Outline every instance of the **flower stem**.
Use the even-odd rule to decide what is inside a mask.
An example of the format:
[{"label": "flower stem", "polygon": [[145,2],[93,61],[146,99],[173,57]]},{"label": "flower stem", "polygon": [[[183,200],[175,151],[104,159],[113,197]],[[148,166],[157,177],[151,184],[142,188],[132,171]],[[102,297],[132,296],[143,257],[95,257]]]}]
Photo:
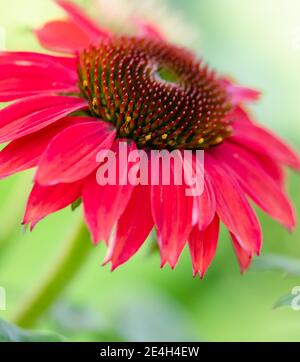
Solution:
[{"label": "flower stem", "polygon": [[36,287],[21,304],[21,306],[12,318],[14,323],[24,328],[31,328],[36,322],[51,305],[65,288],[72,280],[80,268],[92,249],[89,233],[83,221],[80,221],[80,224],[67,243],[62,253],[58,256],[56,261],[36,286]]}]

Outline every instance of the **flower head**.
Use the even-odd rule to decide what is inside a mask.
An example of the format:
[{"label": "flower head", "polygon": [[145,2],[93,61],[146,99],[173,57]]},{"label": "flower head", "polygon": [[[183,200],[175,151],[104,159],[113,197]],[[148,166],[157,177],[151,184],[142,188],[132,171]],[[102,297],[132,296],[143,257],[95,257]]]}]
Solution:
[{"label": "flower head", "polygon": [[231,134],[231,127],[226,115],[231,108],[225,89],[212,72],[187,51],[169,44],[163,40],[127,37],[114,37],[79,53],[79,67],[80,86],[83,95],[89,102],[89,109],[94,116],[114,124],[119,137],[133,138],[138,147],[185,149],[207,148],[218,143]]},{"label": "flower head", "polygon": [[[252,120],[243,104],[259,99],[259,92],[236,85],[226,78],[219,76],[187,50],[171,44],[155,28],[144,25],[143,34],[117,36],[98,26],[73,4],[63,0],[57,0],[68,14],[68,19],[50,22],[35,32],[41,44],[51,50],[68,53],[69,57],[25,52],[3,52],[0,56],[0,101],[15,101],[0,111],[0,143],[9,142],[0,153],[0,178],[37,166],[35,182],[28,201],[23,223],[34,225],[44,217],[82,199],[85,219],[95,243],[104,240],[109,247],[105,262],[111,262],[113,269],[125,262],[138,251],[154,227],[157,232],[162,266],[168,263],[174,268],[184,247],[189,244],[194,273],[204,275],[216,252],[220,220],[227,227],[242,271],[247,269],[254,255],[260,253],[262,242],[260,223],[250,203],[249,198],[268,214],[289,229],[293,229],[296,223],[294,211],[284,191],[284,178],[282,169],[284,165],[300,170],[300,159],[284,142]],[[121,183],[100,185],[97,179],[98,157],[101,152],[117,154],[118,174],[127,180],[128,170],[120,144],[125,142],[129,151],[143,150],[146,155],[153,150],[173,151],[174,160],[170,164],[171,180],[168,185],[161,182]],[[184,150],[202,150],[205,159],[202,194],[186,195],[185,185],[175,183],[175,161],[182,163]],[[190,172],[197,166],[197,160],[193,153]],[[152,165],[146,158],[146,169]]]}]

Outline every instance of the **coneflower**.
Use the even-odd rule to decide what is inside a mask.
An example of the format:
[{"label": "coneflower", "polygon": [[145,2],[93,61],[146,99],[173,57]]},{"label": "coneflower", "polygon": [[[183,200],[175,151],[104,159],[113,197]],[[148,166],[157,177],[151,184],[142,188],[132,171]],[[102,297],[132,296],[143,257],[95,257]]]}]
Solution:
[{"label": "coneflower", "polygon": [[[252,199],[262,210],[291,231],[296,223],[294,211],[284,191],[283,165],[300,170],[300,159],[284,142],[252,120],[243,104],[259,99],[259,92],[236,85],[225,77],[220,77],[189,51],[171,44],[153,28],[145,28],[143,36],[117,36],[99,27],[74,5],[66,1],[57,0],[68,14],[68,19],[50,22],[36,32],[39,41],[47,49],[69,54],[68,57],[26,52],[2,52],[0,56],[0,102],[13,102],[0,112],[0,143],[9,142],[0,153],[0,177],[5,177],[32,167],[37,168],[23,223],[33,225],[46,216],[82,199],[85,219],[95,243],[104,240],[108,245],[107,262],[111,262],[113,269],[125,262],[137,252],[154,227],[157,233],[162,265],[168,263],[174,268],[184,247],[189,244],[194,273],[203,277],[215,254],[217,246],[220,221],[228,228],[242,272],[247,269],[254,255],[260,253],[262,242],[261,224],[247,198]],[[186,196],[185,185],[170,184],[146,185],[98,185],[96,177],[98,151],[113,149],[117,154],[120,141],[127,142],[130,150],[169,150],[181,157],[184,150],[203,150],[205,158],[204,188],[201,195]]]}]

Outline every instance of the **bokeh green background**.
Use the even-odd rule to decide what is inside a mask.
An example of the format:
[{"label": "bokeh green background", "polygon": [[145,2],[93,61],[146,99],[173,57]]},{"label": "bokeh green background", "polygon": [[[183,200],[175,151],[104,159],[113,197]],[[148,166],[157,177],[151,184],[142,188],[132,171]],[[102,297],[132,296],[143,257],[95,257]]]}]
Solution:
[{"label": "bokeh green background", "polygon": [[[289,294],[294,286],[300,285],[300,277],[287,276],[275,271],[259,272],[251,269],[246,275],[241,276],[227,235],[223,230],[215,260],[203,281],[192,278],[189,254],[185,251],[176,269],[172,271],[167,268],[159,270],[159,254],[151,253],[149,243],[128,263],[111,274],[109,267],[100,267],[106,249],[101,244],[91,252],[91,256],[54,306],[39,322],[35,328],[51,330],[62,334],[71,340],[135,340],[284,341],[300,341],[300,313],[288,307],[274,310],[273,305],[282,295]],[[252,108],[260,121],[287,139],[299,150],[300,146],[300,71],[300,4],[298,0],[170,0],[170,17],[173,8],[181,12],[186,22],[195,30],[194,50],[221,72],[232,75],[238,81],[263,91],[263,99]],[[27,194],[31,186],[32,170],[0,182],[0,285],[7,289],[7,311],[0,311],[0,317],[9,320],[17,305],[23,303],[24,297],[35,285],[38,278],[53,262],[63,246],[65,239],[80,218],[81,209],[72,212],[68,208],[49,217],[40,223],[32,233],[22,230],[20,222]],[[62,12],[49,0],[11,0],[1,2],[0,26],[5,28],[8,49],[39,50],[38,46],[30,30],[48,19],[62,16]],[[300,228],[291,235],[260,212],[264,233],[264,254],[274,253],[300,259]],[[289,189],[296,208],[300,213],[299,177],[291,173],[289,177]],[[89,0],[80,2],[88,7]]]}]

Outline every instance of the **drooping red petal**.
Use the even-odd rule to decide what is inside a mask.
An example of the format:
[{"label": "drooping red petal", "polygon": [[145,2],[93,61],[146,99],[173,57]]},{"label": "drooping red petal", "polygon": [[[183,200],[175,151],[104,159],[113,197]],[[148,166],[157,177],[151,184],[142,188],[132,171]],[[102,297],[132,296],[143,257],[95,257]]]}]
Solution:
[{"label": "drooping red petal", "polygon": [[217,212],[221,220],[231,232],[236,235],[246,248],[258,254],[260,253],[262,242],[262,236],[260,224],[255,213],[246,198],[243,191],[232,173],[226,166],[220,165],[220,162],[216,160],[206,152],[205,157],[205,169],[214,187],[216,199],[216,206]]},{"label": "drooping red petal", "polygon": [[263,155],[247,148],[248,152],[250,150],[251,154],[260,165],[261,168],[273,179],[275,183],[277,183],[280,188],[283,189],[285,185],[285,174],[284,170],[281,165],[278,164],[275,160],[270,157],[266,155]]},{"label": "drooping red petal", "polygon": [[10,175],[27,169],[36,166],[40,157],[46,149],[50,141],[59,133],[66,128],[76,124],[85,122],[92,121],[93,117],[67,117],[41,130],[18,139],[8,144],[0,153],[0,178],[5,177]]},{"label": "drooping red petal", "polygon": [[20,98],[28,97],[36,94],[62,92],[74,92],[79,91],[75,80],[68,76],[64,67],[50,67],[46,68],[41,66],[8,64],[0,66],[0,102],[5,102],[14,100]]},{"label": "drooping red petal", "polygon": [[219,231],[219,219],[216,214],[214,218],[209,226],[204,230],[200,232],[198,225],[194,226],[191,232],[188,240],[190,252],[192,260],[194,275],[195,277],[198,273],[202,279],[205,274],[215,255],[218,241]]},{"label": "drooping red petal", "polygon": [[251,264],[253,257],[253,253],[244,248],[237,237],[232,233],[230,233],[230,235],[232,242],[233,247],[238,260],[241,272],[243,274],[246,270],[247,271]]},{"label": "drooping red petal", "polygon": [[[55,63],[51,59],[50,61],[36,62],[31,61],[26,59],[26,55],[22,59],[19,55],[19,59],[8,63],[0,64],[0,72],[1,80],[12,77],[18,78],[24,76],[35,78],[44,77],[47,81],[47,79],[58,82],[60,81],[65,83],[74,85],[77,80],[76,74],[69,68],[63,65],[59,62]],[[0,59],[2,57],[0,54]]]},{"label": "drooping red petal", "polygon": [[[192,175],[188,177],[190,178],[194,189],[196,193],[194,191],[194,201],[195,205],[194,210],[194,215],[197,219],[199,229],[202,230],[206,229],[207,227],[212,221],[215,215],[216,207],[215,197],[213,188],[209,179],[205,174],[204,169],[204,159],[197,158],[195,154],[193,154],[192,161]],[[187,157],[184,161],[186,165],[189,165],[190,161]],[[190,171],[186,166],[185,173]],[[194,180],[195,176],[197,179],[197,185]]]},{"label": "drooping red petal", "polygon": [[35,179],[40,185],[53,185],[61,183],[69,183],[77,181],[84,178],[95,170],[97,166],[96,156],[100,150],[109,150],[115,138],[115,131],[111,124],[100,121],[84,123],[70,127],[60,133],[51,141],[39,162],[38,168]]},{"label": "drooping red petal", "polygon": [[297,154],[286,144],[271,132],[257,125],[252,124],[240,123],[236,123],[234,126],[234,133],[231,139],[245,147],[245,146],[250,148],[256,151],[269,156],[277,161],[293,168],[300,171],[300,160]]},{"label": "drooping red petal", "polygon": [[45,95],[41,96],[34,96],[25,98],[10,105],[0,111],[0,128],[1,132],[0,139],[0,143],[1,143],[17,139],[26,135],[37,131],[55,122],[71,113],[87,107],[87,101],[77,97],[73,97],[50,95]]},{"label": "drooping red petal", "polygon": [[253,121],[248,111],[247,111],[243,108],[240,106],[235,106],[230,113],[229,116],[233,124],[236,123],[240,122],[243,123],[248,123],[252,124]]},{"label": "drooping red petal", "polygon": [[[174,268],[183,249],[186,243],[192,227],[193,217],[193,212],[194,196],[186,196],[186,185],[176,185],[174,181],[176,169],[175,169],[173,160],[171,160],[171,181],[169,185],[163,185],[161,181],[159,185],[153,185],[151,189],[151,201],[153,218],[157,228],[161,257],[161,266],[163,266],[168,262],[172,268]],[[182,158],[181,157],[178,151],[178,159]],[[167,170],[159,169],[164,172]]]},{"label": "drooping red petal", "polygon": [[[275,182],[279,184],[283,187],[285,179],[284,174],[282,168],[274,159],[269,156],[265,154],[260,153],[253,149],[251,149],[251,154],[261,166],[269,175]],[[240,106],[236,106],[230,113],[230,118],[233,124],[238,123],[246,123],[250,125],[254,123],[251,115],[249,115],[249,111],[246,110]],[[245,145],[243,145],[246,149]]]},{"label": "drooping red petal", "polygon": [[35,66],[44,67],[45,69],[52,68],[50,69],[56,68],[59,70],[64,69],[65,75],[76,81],[77,77],[77,61],[75,57],[67,57],[55,56],[47,54],[32,52],[11,52],[7,51],[3,52],[0,51],[0,65],[6,65],[10,64],[22,66]]},{"label": "drooping red petal", "polygon": [[[119,151],[119,141],[116,141],[112,148],[115,153],[116,177],[115,184],[98,185],[96,173],[88,177],[84,184],[83,191],[83,202],[86,221],[92,234],[94,242],[96,243],[101,240],[103,240],[107,243],[113,227],[125,209],[129,201],[135,186],[127,182],[120,182],[121,177],[127,180],[127,165],[121,162]],[[136,145],[132,142],[128,144],[127,153],[136,150]]]},{"label": "drooping red petal", "polygon": [[91,19],[82,11],[80,7],[69,1],[65,0],[56,0],[56,3],[60,6],[66,11],[69,16],[75,23],[78,26],[89,36],[91,40],[96,41],[109,37],[110,33],[106,30],[102,29]]},{"label": "drooping red petal", "polygon": [[206,176],[204,180],[204,182],[205,180],[203,193],[197,198],[196,199],[198,203],[198,226],[200,230],[205,230],[208,226],[212,221],[214,217],[216,209],[216,204],[214,192],[213,188],[210,181]]},{"label": "drooping red petal", "polygon": [[[261,166],[269,175],[271,177],[278,183],[282,186],[284,185],[284,174],[282,169],[276,161],[272,158],[266,154],[262,154],[251,148],[252,157],[255,157],[257,161]],[[245,123],[250,125],[254,123],[251,115],[248,114],[250,113],[240,106],[236,106],[232,111],[229,116],[235,127],[235,123]],[[243,147],[247,148],[244,144]]]},{"label": "drooping red petal", "polygon": [[113,270],[131,258],[139,249],[147,238],[154,225],[151,211],[150,196],[150,186],[137,185],[134,190],[127,206],[117,223],[115,230],[109,242],[109,248],[104,263],[111,262],[111,268]]},{"label": "drooping red petal", "polygon": [[75,53],[78,51],[88,47],[90,43],[90,39],[88,35],[78,26],[74,22],[70,20],[58,20],[56,21],[52,21],[47,23],[40,28],[35,31],[35,33],[41,45],[45,48],[54,51],[65,53]]},{"label": "drooping red petal", "polygon": [[75,201],[80,197],[81,192],[82,182],[78,182],[70,184],[60,184],[53,186],[49,186],[45,187],[35,183],[32,190],[28,200],[24,217],[23,222],[25,224],[31,223],[35,224],[42,219],[48,215],[66,207]]},{"label": "drooping red petal", "polygon": [[225,162],[232,171],[242,187],[245,191],[254,201],[261,208],[269,215],[289,229],[293,229],[296,223],[295,214],[293,208],[288,199],[282,190],[264,170],[256,160],[252,157],[250,153],[238,146],[229,142],[225,142],[213,151],[212,149],[212,154],[218,159],[220,163]]}]

